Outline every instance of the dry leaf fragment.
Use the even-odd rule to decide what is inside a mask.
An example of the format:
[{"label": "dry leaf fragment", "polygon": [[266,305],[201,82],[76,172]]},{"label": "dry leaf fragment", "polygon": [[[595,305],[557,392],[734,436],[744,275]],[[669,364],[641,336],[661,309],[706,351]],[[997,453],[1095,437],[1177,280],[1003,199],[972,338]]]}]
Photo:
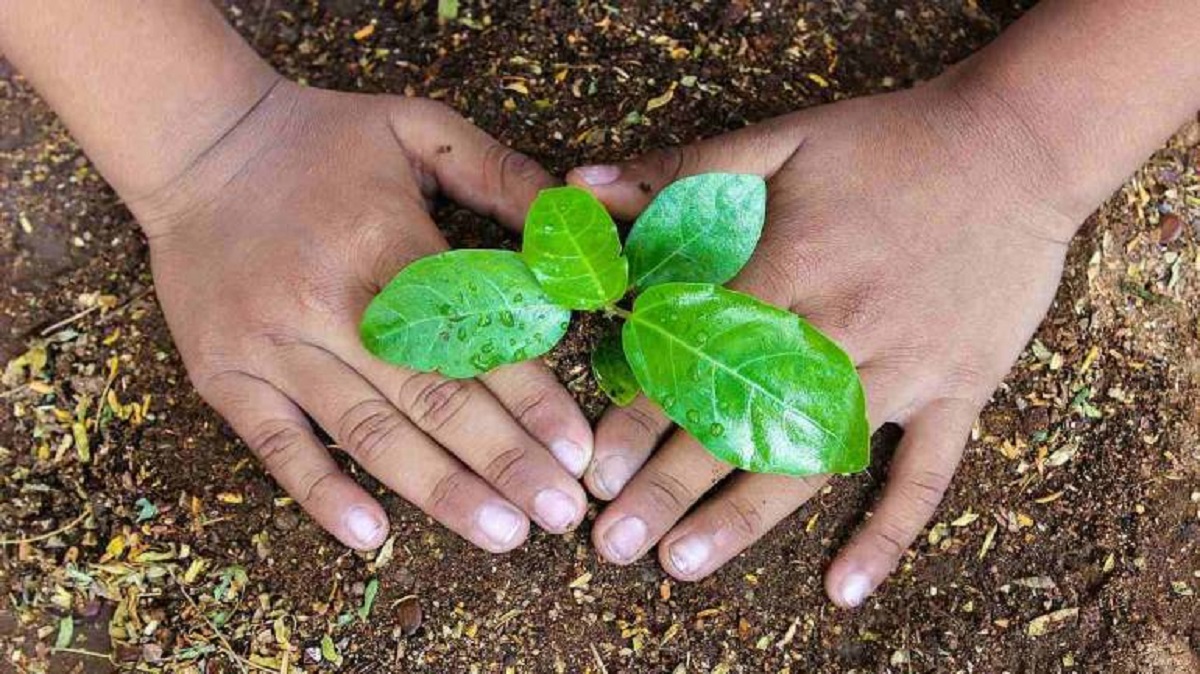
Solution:
[{"label": "dry leaf fragment", "polygon": [[979,518],[979,514],[975,513],[969,509],[951,523],[951,526],[962,528],[969,525]]},{"label": "dry leaf fragment", "polygon": [[667,91],[660,95],[649,100],[646,106],[646,113],[662,107],[670,103],[673,98],[677,83],[672,82]]},{"label": "dry leaf fragment", "polygon": [[354,40],[361,41],[367,39],[375,32],[376,27],[374,23],[369,23],[361,28],[353,34]]},{"label": "dry leaf fragment", "polygon": [[1066,621],[1076,617],[1079,611],[1078,607],[1072,607],[1058,610],[1045,614],[1034,619],[1027,625],[1026,632],[1028,636],[1033,637],[1042,636],[1055,627]]},{"label": "dry leaf fragment", "polygon": [[998,529],[998,525],[994,524],[989,530],[986,535],[977,558],[982,560],[987,553],[991,548],[993,544],[995,535]]}]

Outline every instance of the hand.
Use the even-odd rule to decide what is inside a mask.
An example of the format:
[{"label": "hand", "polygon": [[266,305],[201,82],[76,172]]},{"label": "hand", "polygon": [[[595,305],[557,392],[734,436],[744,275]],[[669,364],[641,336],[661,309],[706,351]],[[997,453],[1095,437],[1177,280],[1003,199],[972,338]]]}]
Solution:
[{"label": "hand", "polygon": [[[1055,294],[1068,239],[1085,214],[1041,198],[1054,184],[1054,169],[1020,121],[1004,113],[991,114],[991,100],[939,81],[913,91],[845,102],[792,114],[687,147],[655,152],[619,166],[592,166],[573,170],[567,181],[589,187],[621,218],[634,219],[658,189],[685,175],[714,171],[757,173],[768,179],[768,221],[756,255],[732,286],[799,313],[839,342],[858,363],[874,428],[895,421],[906,431],[890,466],[887,487],[874,513],[828,569],[825,590],[840,606],[858,606],[888,574],[934,512],[953,475],[975,417],[1032,334]],[[681,580],[702,579],[750,545],[819,490],[827,478],[732,473],[681,430],[674,432],[656,407],[643,397],[626,409],[612,408],[598,424],[594,458],[584,478],[592,494],[612,500],[592,530],[600,554],[614,563],[632,563],[657,542],[660,562],[668,573]]]},{"label": "hand", "polygon": [[438,191],[511,227],[519,227],[530,200],[553,180],[531,160],[507,149],[443,105],[427,100],[334,93],[280,82],[237,125],[165,187],[129,202],[148,234],[157,293],[190,376],[200,394],[225,417],[283,487],[327,530],[351,548],[370,549],[383,543],[388,527],[384,511],[366,491],[339,469],[305,417],[312,417],[361,468],[473,544],[494,552],[510,550],[526,539],[530,517],[547,530],[561,533],[576,526],[585,513],[586,495],[577,480],[591,456],[591,429],[571,398],[544,364],[528,362],[496,370],[479,380],[452,380],[393,367],[371,356],[360,344],[356,326],[367,302],[404,264],[447,248],[425,206]]}]

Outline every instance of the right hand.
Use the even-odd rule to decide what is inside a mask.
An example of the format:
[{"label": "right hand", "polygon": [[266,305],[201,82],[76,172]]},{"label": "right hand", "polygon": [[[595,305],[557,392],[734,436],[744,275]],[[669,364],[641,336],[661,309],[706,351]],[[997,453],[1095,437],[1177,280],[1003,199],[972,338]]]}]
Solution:
[{"label": "right hand", "polygon": [[517,229],[531,199],[554,181],[533,161],[508,149],[441,104],[431,101],[306,89],[283,81],[179,176],[146,196],[127,200],[149,236],[157,294],[192,381],[201,395],[228,420],[277,480],[317,522],[349,547],[368,550],[382,544],[389,528],[382,506],[337,466],[309,423],[314,419],[361,467],[444,525],[480,547],[495,553],[514,549],[527,538],[530,518],[553,533],[574,529],[586,512],[586,497],[577,479],[591,459],[592,431],[573,400],[543,363],[528,362],[501,368],[477,380],[456,380],[394,367],[371,356],[360,343],[356,325],[368,301],[405,264],[448,247],[426,210],[438,192]]}]

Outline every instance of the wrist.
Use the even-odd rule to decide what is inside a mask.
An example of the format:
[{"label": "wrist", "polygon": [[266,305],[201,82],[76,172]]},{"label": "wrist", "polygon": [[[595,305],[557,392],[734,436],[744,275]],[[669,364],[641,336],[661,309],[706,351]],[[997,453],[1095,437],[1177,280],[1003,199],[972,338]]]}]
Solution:
[{"label": "wrist", "polygon": [[170,163],[170,169],[153,176],[144,174],[139,179],[144,188],[129,194],[118,188],[127,206],[137,219],[143,231],[152,242],[163,237],[182,223],[214,208],[222,194],[238,175],[275,143],[279,142],[280,133],[295,110],[301,87],[272,71],[268,76],[264,75],[218,115],[206,121],[203,133]]},{"label": "wrist", "polygon": [[971,164],[986,164],[991,168],[988,178],[997,188],[1004,189],[1030,207],[1051,215],[1052,227],[1038,235],[1058,241],[1069,241],[1090,214],[1114,187],[1099,184],[1094,175],[1072,171],[1071,140],[1051,134],[1036,121],[1037,106],[1030,103],[1019,89],[1007,86],[969,67],[960,66],[952,69],[930,83],[928,87],[937,100],[938,113],[934,123],[941,126],[968,148]]}]

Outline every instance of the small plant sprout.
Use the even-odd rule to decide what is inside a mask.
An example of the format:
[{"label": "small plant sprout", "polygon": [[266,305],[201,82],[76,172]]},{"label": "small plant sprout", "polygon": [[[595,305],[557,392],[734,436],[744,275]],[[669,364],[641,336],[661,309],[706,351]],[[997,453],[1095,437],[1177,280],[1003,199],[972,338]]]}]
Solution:
[{"label": "small plant sprout", "polygon": [[458,378],[472,377],[502,365],[540,356],[551,349],[567,331],[572,310],[601,311],[624,321],[619,332],[603,336],[593,354],[592,368],[600,388],[618,405],[627,405],[642,392],[716,457],[742,470],[797,475],[856,472],[865,468],[869,458],[869,432],[863,388],[851,359],[831,340],[797,315],[722,286],[739,272],[753,253],[765,221],[766,185],[757,175],[705,174],[682,179],[664,188],[635,222],[622,249],[618,229],[603,205],[585,189],[569,186],[542,190],[527,213],[523,251],[455,250],[419,260],[402,269],[368,306],[361,324],[361,340],[374,355],[393,364]]}]

